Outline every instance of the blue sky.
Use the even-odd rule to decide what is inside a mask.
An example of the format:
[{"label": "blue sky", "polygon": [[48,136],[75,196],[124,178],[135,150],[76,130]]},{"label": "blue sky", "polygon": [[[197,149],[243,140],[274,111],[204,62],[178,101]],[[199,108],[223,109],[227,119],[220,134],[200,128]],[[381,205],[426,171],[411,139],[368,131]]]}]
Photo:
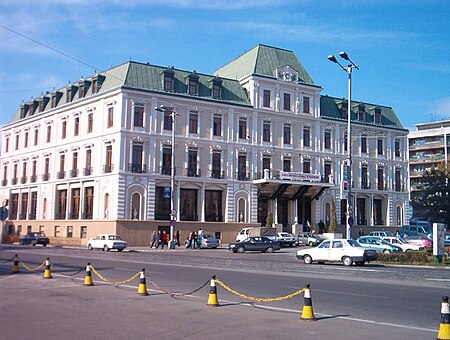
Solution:
[{"label": "blue sky", "polygon": [[[84,77],[130,60],[142,62],[211,74],[217,69],[260,43],[294,51],[315,82],[323,87],[322,93],[338,97],[347,97],[347,75],[326,58],[343,50],[361,67],[353,73],[353,100],[392,106],[404,126],[414,130],[414,124],[435,120],[450,119],[450,0],[409,1],[391,0],[321,0],[103,0],[2,0],[0,4],[0,63],[0,125],[8,123],[21,102]],[[33,41],[39,42],[67,55],[65,56]]]}]

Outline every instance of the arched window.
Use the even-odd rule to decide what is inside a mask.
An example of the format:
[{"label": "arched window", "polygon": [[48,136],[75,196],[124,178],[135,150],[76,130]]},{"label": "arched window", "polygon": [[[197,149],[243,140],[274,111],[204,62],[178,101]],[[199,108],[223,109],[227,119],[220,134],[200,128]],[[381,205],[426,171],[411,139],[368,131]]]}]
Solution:
[{"label": "arched window", "polygon": [[329,224],[331,220],[331,205],[330,203],[326,203],[325,208],[325,221],[326,225],[330,225]]},{"label": "arched window", "polygon": [[109,195],[107,192],[104,197],[104,218],[107,219],[109,218]]},{"label": "arched window", "polygon": [[139,193],[135,193],[132,195],[131,204],[131,219],[140,219],[140,198],[141,198]]},{"label": "arched window", "polygon": [[244,198],[240,198],[238,201],[238,222],[245,222],[246,220],[246,202]]},{"label": "arched window", "polygon": [[403,225],[403,210],[401,206],[400,205],[396,207],[396,225],[399,226]]}]

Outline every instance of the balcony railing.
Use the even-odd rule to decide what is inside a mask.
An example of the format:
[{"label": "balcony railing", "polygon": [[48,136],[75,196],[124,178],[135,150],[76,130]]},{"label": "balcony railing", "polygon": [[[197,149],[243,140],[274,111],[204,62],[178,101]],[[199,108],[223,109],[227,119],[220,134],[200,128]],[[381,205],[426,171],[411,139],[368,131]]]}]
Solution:
[{"label": "balcony railing", "polygon": [[13,178],[11,182],[13,186],[14,185],[17,184],[18,180],[17,178]]},{"label": "balcony railing", "polygon": [[42,180],[44,181],[48,181],[50,177],[50,174],[48,173],[42,175]]},{"label": "balcony railing", "polygon": [[113,170],[113,165],[111,164],[106,164],[108,165],[103,165],[103,173],[111,173]]},{"label": "balcony railing", "polygon": [[361,184],[361,189],[371,189],[371,187],[370,183],[364,182],[362,183]]},{"label": "balcony railing", "polygon": [[210,170],[210,178],[217,179],[224,179],[225,177],[224,171],[216,170]]},{"label": "balcony railing", "polygon": [[69,175],[71,178],[78,177],[78,169],[71,169],[69,173]]},{"label": "balcony railing", "polygon": [[199,169],[192,169],[186,168],[185,171],[185,175],[188,177],[201,177],[201,170]]},{"label": "balcony railing", "polygon": [[92,174],[92,167],[88,167],[83,169],[83,174],[84,176],[88,176]]},{"label": "balcony railing", "polygon": [[65,177],[65,171],[59,171],[57,174],[57,179],[64,179]]},{"label": "balcony railing", "polygon": [[6,186],[8,182],[7,179],[3,179],[1,182],[2,187],[3,186]]},{"label": "balcony railing", "polygon": [[35,220],[36,218],[36,212],[32,212],[34,213],[29,213],[28,215],[28,219],[31,220]]},{"label": "balcony railing", "polygon": [[160,173],[161,175],[165,175],[170,176],[171,174],[171,168],[169,167],[164,166],[160,168]]},{"label": "balcony railing", "polygon": [[30,181],[31,183],[35,183],[37,180],[37,176],[35,175],[31,176],[30,177]]},{"label": "balcony railing", "polygon": [[128,164],[128,171],[134,173],[146,173],[146,165],[144,164],[135,163],[132,163]]},{"label": "balcony railing", "polygon": [[27,182],[27,176],[22,176],[20,179],[21,184],[23,184]]},{"label": "balcony railing", "polygon": [[240,181],[249,181],[250,179],[250,175],[249,173],[239,172],[236,175],[236,179]]}]

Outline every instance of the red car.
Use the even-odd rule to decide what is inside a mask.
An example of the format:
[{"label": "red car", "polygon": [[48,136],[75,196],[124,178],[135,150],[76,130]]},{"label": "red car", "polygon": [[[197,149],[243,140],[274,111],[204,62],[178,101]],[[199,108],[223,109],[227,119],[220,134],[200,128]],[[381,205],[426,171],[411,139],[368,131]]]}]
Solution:
[{"label": "red car", "polygon": [[413,236],[409,237],[405,240],[409,243],[414,244],[422,246],[426,248],[432,248],[432,240],[431,242],[428,238],[421,236]]}]

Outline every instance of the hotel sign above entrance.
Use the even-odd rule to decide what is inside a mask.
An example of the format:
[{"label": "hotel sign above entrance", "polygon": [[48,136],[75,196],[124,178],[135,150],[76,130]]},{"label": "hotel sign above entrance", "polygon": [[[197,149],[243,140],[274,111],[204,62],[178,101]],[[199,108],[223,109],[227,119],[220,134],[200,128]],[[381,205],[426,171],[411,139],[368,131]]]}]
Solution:
[{"label": "hotel sign above entrance", "polygon": [[318,174],[305,173],[297,172],[288,172],[280,171],[280,179],[286,179],[296,181],[321,182],[321,176]]}]

